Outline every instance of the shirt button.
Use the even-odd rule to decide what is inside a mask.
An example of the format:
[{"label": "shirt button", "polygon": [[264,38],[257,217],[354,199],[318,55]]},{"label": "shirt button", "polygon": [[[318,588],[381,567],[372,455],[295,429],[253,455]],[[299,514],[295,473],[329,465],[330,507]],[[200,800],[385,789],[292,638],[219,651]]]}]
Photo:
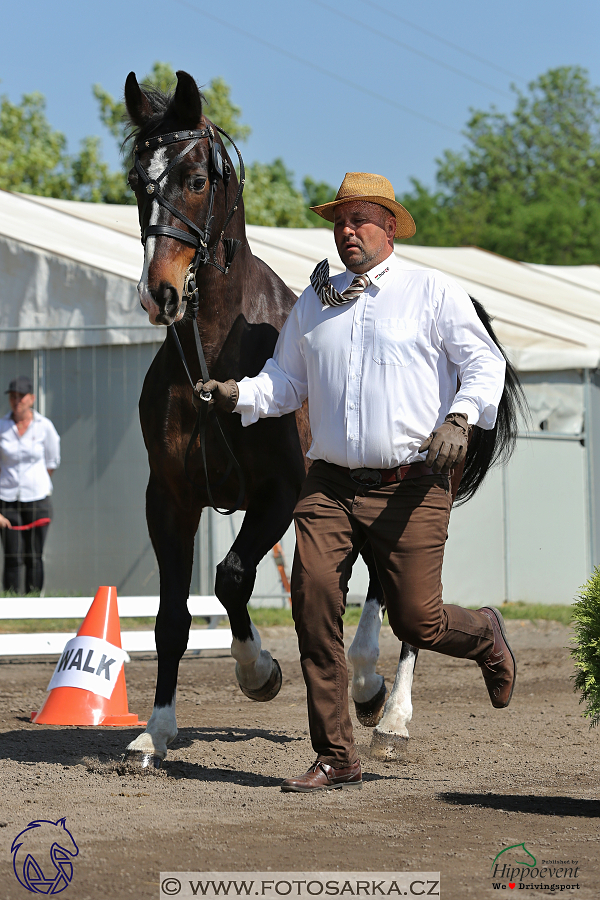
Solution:
[{"label": "shirt button", "polygon": [[353,381],[356,380],[357,377],[356,374],[352,374],[352,379]]},{"label": "shirt button", "polygon": [[355,405],[354,403],[350,403],[350,409],[353,410],[355,409]]}]

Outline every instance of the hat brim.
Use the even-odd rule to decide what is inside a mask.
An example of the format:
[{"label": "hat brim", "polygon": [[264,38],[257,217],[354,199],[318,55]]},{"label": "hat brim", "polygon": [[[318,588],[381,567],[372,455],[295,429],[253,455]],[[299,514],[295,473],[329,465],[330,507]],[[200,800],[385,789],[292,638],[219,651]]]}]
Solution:
[{"label": "hat brim", "polygon": [[336,207],[349,202],[362,201],[373,203],[383,206],[391,212],[396,218],[395,238],[405,238],[412,237],[416,232],[416,226],[409,212],[398,202],[382,196],[364,195],[354,195],[334,200],[328,203],[309,208],[315,213],[330,222],[334,222],[334,213]]}]

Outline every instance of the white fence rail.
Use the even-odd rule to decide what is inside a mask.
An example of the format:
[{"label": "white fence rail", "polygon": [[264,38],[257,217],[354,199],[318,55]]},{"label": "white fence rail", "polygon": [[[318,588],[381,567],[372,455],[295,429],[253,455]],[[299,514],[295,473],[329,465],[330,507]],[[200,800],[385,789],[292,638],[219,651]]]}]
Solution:
[{"label": "white fence rail", "polygon": [[[26,599],[0,599],[0,620],[19,619],[55,619],[62,618],[85,619],[94,597],[55,597]],[[191,629],[188,644],[188,650],[229,649],[233,635],[229,628],[216,628],[220,621],[226,615],[226,611],[216,597],[195,595],[188,598],[188,610],[192,616],[208,617],[210,621],[208,629]],[[0,656],[18,656],[52,654],[61,654],[67,641],[74,637],[76,633],[40,632],[15,634],[0,634]],[[159,598],[155,596],[118,597],[119,618],[156,616],[159,605]],[[156,651],[154,631],[121,631],[122,648],[127,652]]]}]

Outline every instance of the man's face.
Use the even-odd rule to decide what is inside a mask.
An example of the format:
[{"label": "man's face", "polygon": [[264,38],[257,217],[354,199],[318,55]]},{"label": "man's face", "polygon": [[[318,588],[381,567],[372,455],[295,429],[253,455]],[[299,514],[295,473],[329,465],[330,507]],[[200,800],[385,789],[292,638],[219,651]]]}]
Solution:
[{"label": "man's face", "polygon": [[395,217],[386,209],[378,204],[364,201],[350,201],[335,208],[334,229],[334,236],[339,255],[343,263],[355,274],[362,274],[385,260],[393,249],[393,239],[396,226]]}]

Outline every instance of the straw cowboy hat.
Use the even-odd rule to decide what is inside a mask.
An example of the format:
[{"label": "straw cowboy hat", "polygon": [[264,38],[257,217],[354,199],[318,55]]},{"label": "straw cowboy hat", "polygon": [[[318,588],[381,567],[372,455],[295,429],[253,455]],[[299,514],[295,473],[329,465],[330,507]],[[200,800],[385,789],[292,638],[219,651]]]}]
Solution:
[{"label": "straw cowboy hat", "polygon": [[395,200],[394,190],[389,180],[380,175],[365,173],[346,173],[343,181],[334,201],[310,208],[312,211],[328,221],[334,222],[334,209],[343,203],[359,200],[375,203],[383,206],[391,212],[396,218],[395,238],[408,238],[415,234],[416,226],[409,212]]}]

